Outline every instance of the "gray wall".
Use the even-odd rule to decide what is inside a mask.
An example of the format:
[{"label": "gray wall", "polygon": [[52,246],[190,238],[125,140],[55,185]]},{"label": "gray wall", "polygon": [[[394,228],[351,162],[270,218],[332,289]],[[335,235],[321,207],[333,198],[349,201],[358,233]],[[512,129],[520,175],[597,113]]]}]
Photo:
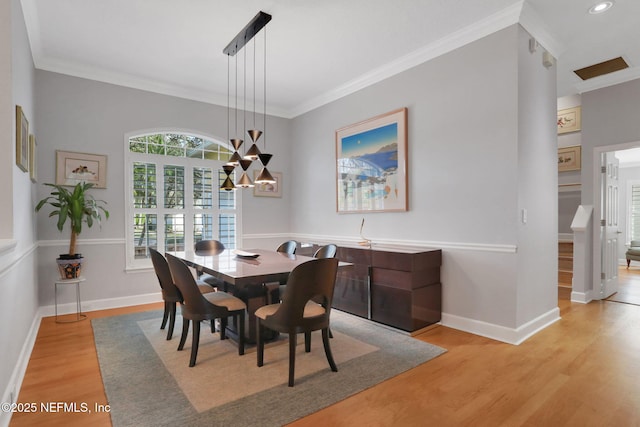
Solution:
[{"label": "gray wall", "polygon": [[[429,245],[444,248],[442,275],[445,324],[477,330],[483,322],[508,328],[516,328],[555,307],[556,272],[553,257],[557,239],[557,183],[555,126],[551,125],[555,117],[555,70],[543,69],[539,52],[528,63],[528,35],[518,26],[513,26],[294,119],[292,131],[293,172],[296,178],[291,192],[294,211],[303,213],[292,217],[292,232],[302,234],[357,237],[362,218],[366,218],[365,235],[375,242]],[[340,214],[335,213],[335,129],[405,106],[408,110],[409,158],[409,211],[404,213]],[[530,286],[545,295],[534,298],[526,309],[518,305],[519,293],[528,298]],[[529,209],[529,226],[520,227],[520,207]],[[539,252],[519,261],[520,246],[528,253],[541,248],[546,255],[541,258]],[[535,279],[526,280],[517,271],[530,272],[529,263],[536,266]],[[532,71],[518,73],[522,68],[535,67]]]},{"label": "gray wall", "polygon": [[[11,402],[11,394],[17,389],[27,364],[32,342],[30,335],[37,327],[39,305],[37,300],[35,223],[33,214],[35,187],[31,182],[28,174],[19,169],[15,162],[15,104],[21,105],[30,124],[30,132],[37,136],[39,132],[34,106],[34,68],[19,0],[0,3],[0,53],[2,60],[0,67],[0,145],[5,148],[0,164],[2,184],[0,191],[2,198],[0,237],[0,287],[5,303],[0,311],[0,346],[2,350],[2,362],[0,366],[0,397],[2,402]],[[10,414],[3,411],[0,415],[0,424],[5,424]]]},{"label": "gray wall", "polygon": [[[592,282],[586,284],[586,289],[597,289],[601,265],[600,258],[599,219],[599,199],[594,192],[594,158],[596,154],[605,150],[609,147],[613,150],[637,146],[640,141],[640,120],[638,120],[638,111],[640,111],[640,79],[631,81],[582,94],[582,154],[583,164],[581,176],[582,193],[581,191],[582,204],[594,206],[594,234],[593,255],[590,261],[592,266]],[[591,286],[596,283],[596,287]]]},{"label": "gray wall", "polygon": [[[97,198],[106,200],[111,216],[100,228],[83,228],[78,250],[86,257],[85,271],[87,281],[83,286],[83,298],[89,301],[124,297],[158,292],[158,285],[152,272],[140,273],[125,273],[125,206],[124,155],[127,148],[123,135],[133,132],[156,129],[180,129],[226,141],[227,108],[39,70],[36,74],[36,112],[40,119],[40,182],[54,182],[55,154],[56,149],[108,155],[107,189],[93,191]],[[289,184],[288,121],[280,118],[269,117],[267,128],[269,133],[268,147],[275,155],[270,164],[271,171],[282,171],[285,176],[283,198],[279,199],[253,197],[251,190],[237,192],[242,197],[243,217],[240,226],[242,231],[250,236],[262,233],[285,233],[289,228],[289,198],[287,189]],[[67,252],[68,235],[59,233],[51,219],[44,212],[38,216],[39,237],[44,243],[40,251],[39,279],[41,284],[50,283],[56,276],[54,261],[58,254]],[[40,287],[40,305],[47,306],[53,304],[53,292],[50,285]],[[47,187],[39,186],[37,195],[41,198],[48,194]]]}]

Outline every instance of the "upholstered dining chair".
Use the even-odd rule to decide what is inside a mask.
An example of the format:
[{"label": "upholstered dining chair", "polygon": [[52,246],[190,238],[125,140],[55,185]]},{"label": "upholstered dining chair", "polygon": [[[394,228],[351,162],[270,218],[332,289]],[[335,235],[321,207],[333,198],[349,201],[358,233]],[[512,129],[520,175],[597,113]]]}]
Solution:
[{"label": "upholstered dining chair", "polygon": [[[263,337],[264,327],[289,335],[289,372],[288,383],[289,387],[294,387],[295,358],[298,333],[305,333],[305,351],[310,352],[310,335],[312,331],[321,330],[325,355],[332,371],[337,372],[338,370],[332,355],[329,340],[329,331],[331,307],[338,265],[338,260],[334,258],[312,260],[299,265],[292,270],[287,283],[288,289],[281,303],[268,305],[259,308],[255,313],[257,325],[257,366],[261,367],[264,363],[264,341]],[[318,300],[322,303],[313,302]]]},{"label": "upholstered dining chair", "polygon": [[[184,301],[182,295],[174,283],[168,264],[164,256],[154,249],[149,248],[154,269],[160,285],[164,302],[164,310],[163,317],[160,329],[164,330],[168,320],[169,322],[169,328],[167,334],[167,341],[172,338],[175,323],[176,309],[176,303]],[[214,288],[206,284],[201,284],[197,286],[201,293],[215,292]]]},{"label": "upholstered dining chair", "polygon": [[220,340],[226,340],[225,334],[228,317],[233,316],[238,327],[238,355],[244,355],[244,324],[246,305],[242,300],[224,292],[216,292],[201,294],[193,276],[185,263],[174,256],[167,254],[167,259],[173,279],[184,298],[181,307],[183,322],[182,334],[178,349],[182,351],[188,333],[190,321],[193,321],[191,359],[188,367],[193,367],[196,363],[200,334],[200,322],[204,320],[210,320],[213,333],[215,319],[220,319]]},{"label": "upholstered dining chair", "polygon": [[[201,240],[196,242],[194,246],[195,254],[201,256],[214,255],[218,255],[224,251],[225,247],[222,242],[215,240]],[[212,286],[220,289],[226,292],[228,289],[228,285],[224,281],[209,274],[205,273],[200,270],[196,270],[197,275],[199,280]]]},{"label": "upholstered dining chair", "polygon": [[[327,244],[327,245],[319,247],[315,252],[313,256],[315,258],[334,258],[336,254],[337,250],[337,246],[333,244]],[[283,295],[286,291],[287,285],[282,283],[279,287],[279,297],[281,300]]]}]

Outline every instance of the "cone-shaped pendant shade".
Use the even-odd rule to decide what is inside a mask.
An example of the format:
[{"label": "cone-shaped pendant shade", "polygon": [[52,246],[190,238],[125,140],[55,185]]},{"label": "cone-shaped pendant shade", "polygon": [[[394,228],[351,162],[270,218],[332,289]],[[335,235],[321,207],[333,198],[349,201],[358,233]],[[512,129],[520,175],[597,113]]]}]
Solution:
[{"label": "cone-shaped pendant shade", "polygon": [[253,144],[245,154],[244,157],[246,159],[257,160],[260,153],[260,151],[257,146],[256,144]]},{"label": "cone-shaped pendant shade", "polygon": [[235,151],[232,156],[226,164],[229,165],[236,167],[235,166],[239,165],[239,162],[242,158],[238,152],[236,151]]},{"label": "cone-shaped pendant shade", "polygon": [[254,187],[254,186],[246,172],[243,172],[243,173],[240,179],[237,184],[237,187],[243,188],[247,188]]},{"label": "cone-shaped pendant shade", "polygon": [[250,166],[252,162],[253,161],[248,159],[244,158],[246,159],[242,159],[239,161],[240,165],[245,172]]},{"label": "cone-shaped pendant shade", "polygon": [[276,183],[276,181],[267,169],[265,166],[261,171],[258,177],[256,178],[255,183],[261,183],[259,184],[268,183]]},{"label": "cone-shaped pendant shade", "polygon": [[220,189],[228,191],[234,190],[235,188],[235,186],[233,182],[230,178],[231,177],[227,177],[220,188]]},{"label": "cone-shaped pendant shade", "polygon": [[235,167],[234,165],[225,164],[223,167],[223,169],[227,176],[231,176],[229,175],[234,171]]},{"label": "cone-shaped pendant shade", "polygon": [[258,155],[258,157],[260,160],[263,166],[266,167],[273,155],[271,154],[262,153]]},{"label": "cone-shaped pendant shade", "polygon": [[237,151],[243,143],[243,140],[241,139],[233,138],[235,139],[231,139],[230,141],[236,152]]},{"label": "cone-shaped pendant shade", "polygon": [[262,131],[252,129],[247,131],[253,143],[254,142],[255,144],[262,134]]}]

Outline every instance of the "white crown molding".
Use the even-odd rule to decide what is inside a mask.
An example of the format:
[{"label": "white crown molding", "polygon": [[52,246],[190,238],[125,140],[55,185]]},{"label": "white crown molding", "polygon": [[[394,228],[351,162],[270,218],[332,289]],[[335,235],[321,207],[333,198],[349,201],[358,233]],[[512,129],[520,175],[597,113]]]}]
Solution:
[{"label": "white crown molding", "polygon": [[[393,62],[373,70],[349,82],[290,109],[279,108],[272,105],[267,106],[267,114],[290,119],[348,95],[456,49],[495,32],[519,22],[524,0],[522,0],[484,19],[444,37]],[[42,50],[41,36],[38,31],[38,18],[34,0],[21,0],[35,67],[39,69],[131,88],[223,106],[227,105],[226,96],[196,89],[179,86],[126,74],[106,71],[97,67],[89,67],[47,58]]]},{"label": "white crown molding", "polygon": [[518,23],[524,1],[520,1],[515,4],[471,25],[466,27],[400,58],[364,74],[357,78],[310,100],[299,104],[290,111],[292,118],[310,111],[367,87],[468,44],[509,26]]},{"label": "white crown molding", "polygon": [[520,25],[532,36],[533,36],[540,45],[556,58],[557,58],[566,50],[565,46],[558,42],[557,38],[553,36],[538,13],[534,9],[527,1],[523,6],[519,21]]}]

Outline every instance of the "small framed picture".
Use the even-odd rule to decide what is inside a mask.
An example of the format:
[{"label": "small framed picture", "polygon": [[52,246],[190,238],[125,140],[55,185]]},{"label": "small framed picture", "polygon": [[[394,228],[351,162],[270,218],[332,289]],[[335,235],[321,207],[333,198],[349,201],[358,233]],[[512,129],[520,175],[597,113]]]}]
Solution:
[{"label": "small framed picture", "polygon": [[106,188],[106,178],[107,156],[103,155],[81,153],[56,150],[56,185],[74,186],[81,182],[93,183],[95,188]]},{"label": "small framed picture", "polygon": [[27,172],[29,165],[29,124],[21,106],[16,105],[16,164],[21,170]]},{"label": "small framed picture", "polygon": [[[256,183],[254,187],[254,196],[263,197],[281,197],[282,185],[282,172],[271,172],[271,174],[276,181],[275,183]],[[255,170],[254,173],[254,180],[258,177],[259,171]]]},{"label": "small framed picture", "polygon": [[37,155],[36,149],[37,145],[35,137],[32,133],[29,136],[29,168],[30,178],[33,183],[37,182],[37,159],[36,155]]},{"label": "small framed picture", "polygon": [[581,168],[581,146],[577,145],[578,146],[572,146],[560,148],[558,150],[558,171],[560,172],[580,170]]},{"label": "small framed picture", "polygon": [[581,130],[581,107],[575,107],[557,111],[557,133],[562,134]]}]

